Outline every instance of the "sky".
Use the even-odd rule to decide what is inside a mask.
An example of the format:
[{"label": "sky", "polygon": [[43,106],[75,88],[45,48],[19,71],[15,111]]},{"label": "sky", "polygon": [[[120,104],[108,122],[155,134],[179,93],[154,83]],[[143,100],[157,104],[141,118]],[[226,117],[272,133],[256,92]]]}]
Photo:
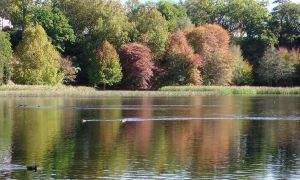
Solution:
[{"label": "sky", "polygon": [[[277,5],[272,3],[276,0],[269,0],[269,4],[268,9],[270,11]],[[290,0],[291,2],[300,3],[300,0]]]}]

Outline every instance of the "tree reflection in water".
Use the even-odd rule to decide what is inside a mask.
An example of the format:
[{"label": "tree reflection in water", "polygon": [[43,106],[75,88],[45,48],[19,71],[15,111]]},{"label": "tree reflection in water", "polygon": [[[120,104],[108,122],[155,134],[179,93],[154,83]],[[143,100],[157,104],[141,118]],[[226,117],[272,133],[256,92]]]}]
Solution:
[{"label": "tree reflection in water", "polygon": [[[237,116],[276,117],[299,116],[300,103],[299,97],[287,96],[199,96],[197,97],[155,97],[123,98],[119,97],[95,99],[65,98],[30,98],[0,99],[0,157],[9,157],[9,163],[29,165],[35,163],[42,168],[37,173],[29,172],[18,172],[9,174],[9,178],[25,179],[40,178],[109,178],[165,178],[169,177],[180,178],[224,178],[228,177],[235,178],[262,178],[266,177],[283,178],[299,178],[300,160],[300,121],[268,120],[259,120],[253,121],[240,119],[226,120],[144,121],[122,123],[118,121],[81,123],[81,119],[95,119],[104,120],[111,119],[134,118],[151,119],[159,117],[208,117]],[[14,108],[20,104],[50,106],[46,109]],[[61,108],[63,107],[82,107],[80,108]],[[0,178],[5,176],[0,173]]]}]

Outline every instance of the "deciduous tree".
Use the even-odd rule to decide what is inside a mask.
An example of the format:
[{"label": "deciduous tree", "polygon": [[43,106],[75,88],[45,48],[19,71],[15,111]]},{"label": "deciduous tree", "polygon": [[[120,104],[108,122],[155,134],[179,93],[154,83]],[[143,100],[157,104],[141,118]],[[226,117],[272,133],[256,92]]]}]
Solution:
[{"label": "deciduous tree", "polygon": [[203,58],[203,64],[202,71],[204,83],[206,85],[226,85],[230,84],[233,76],[234,66],[234,61],[232,56],[229,50],[229,33],[219,25],[214,24],[212,25],[205,25],[195,28],[186,31],[186,36],[190,43],[193,47],[196,53],[200,54]]},{"label": "deciduous tree", "polygon": [[188,85],[186,84],[201,85],[202,81],[201,75],[199,69],[201,65],[202,61],[201,57],[199,55],[195,54],[193,48],[189,45],[183,32],[179,31],[171,35],[162,64],[168,74],[165,80],[166,84],[175,85]]},{"label": "deciduous tree", "polygon": [[102,84],[105,90],[107,84],[108,85],[110,86],[119,82],[122,80],[122,69],[120,63],[119,57],[115,49],[108,41],[104,41],[103,45],[102,46],[98,51],[96,55],[96,59],[93,60],[90,67],[89,74],[89,78],[91,83],[95,86]]},{"label": "deciduous tree", "polygon": [[272,12],[272,17],[269,23],[270,28],[274,34],[278,37],[278,46],[281,47],[286,47],[291,49],[294,48],[299,48],[300,46],[300,4],[298,3],[287,2],[283,2],[274,8]]},{"label": "deciduous tree", "polygon": [[258,76],[258,80],[261,84],[265,85],[274,86],[283,85],[288,86],[286,85],[291,85],[296,71],[295,66],[295,62],[285,56],[280,54],[280,52],[273,47],[271,47],[267,49],[259,63],[258,69],[257,70]]},{"label": "deciduous tree", "polygon": [[158,9],[166,19],[168,23],[168,28],[170,32],[176,32],[176,31],[188,28],[193,27],[193,25],[191,22],[191,21],[187,15],[186,10],[184,6],[180,4],[176,4],[168,1],[159,1],[157,5],[158,7]]},{"label": "deciduous tree", "polygon": [[51,41],[58,51],[63,52],[65,49],[65,44],[67,43],[71,43],[75,41],[75,37],[74,32],[72,28],[69,24],[68,20],[65,16],[65,15],[61,13],[59,9],[52,10],[51,7],[38,7],[33,10],[34,17],[34,21],[41,25],[45,30],[50,38]]},{"label": "deciduous tree", "polygon": [[168,24],[166,20],[162,15],[153,5],[149,4],[141,6],[140,6],[136,13],[132,16],[132,21],[135,25],[136,31],[134,34],[134,38],[133,39],[138,42],[145,43],[151,50],[153,54],[155,59],[160,59],[163,55],[168,38]]},{"label": "deciduous tree", "polygon": [[28,28],[24,31],[22,39],[16,50],[17,64],[15,65],[14,78],[17,83],[24,84],[49,84],[53,85],[61,82],[63,78],[63,74],[59,73],[60,63],[59,65],[60,56],[54,47],[49,41],[46,33],[44,29],[39,24],[34,27]]},{"label": "deciduous tree", "polygon": [[147,46],[135,43],[131,43],[123,46],[122,47],[120,51],[120,56],[122,68],[122,71],[124,76],[123,80],[123,84],[128,88],[135,89],[149,89],[151,86],[151,79],[153,75],[153,70],[154,66],[153,59],[151,51]]}]

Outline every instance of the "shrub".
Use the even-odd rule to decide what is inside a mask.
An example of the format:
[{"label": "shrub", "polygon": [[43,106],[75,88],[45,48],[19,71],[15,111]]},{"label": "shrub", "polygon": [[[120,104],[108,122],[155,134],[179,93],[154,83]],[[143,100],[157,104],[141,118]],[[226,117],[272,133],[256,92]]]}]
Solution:
[{"label": "shrub", "polygon": [[124,76],[123,81],[123,85],[128,88],[133,89],[148,89],[152,86],[150,81],[153,75],[153,70],[154,66],[152,56],[151,50],[146,46],[139,44],[135,43],[131,43],[129,44],[123,45],[120,51],[120,56],[122,68],[122,71]]},{"label": "shrub", "polygon": [[98,51],[96,55],[96,58],[93,60],[89,69],[89,78],[91,83],[95,86],[102,84],[104,89],[106,88],[106,84],[110,86],[121,81],[122,79],[122,70],[119,57],[115,49],[108,41],[104,41],[103,45]]},{"label": "shrub", "polygon": [[14,78],[17,83],[24,84],[49,84],[53,85],[61,82],[63,78],[63,74],[59,72],[60,65],[59,61],[61,57],[54,47],[49,41],[46,33],[40,25],[36,25],[35,27],[28,28],[24,31],[22,39],[16,50],[17,62],[15,66]]},{"label": "shrub", "polygon": [[163,66],[167,71],[168,74],[166,80],[167,84],[174,85],[188,85],[186,84],[200,85],[202,82],[200,71],[197,69],[200,67],[202,60],[200,56],[194,53],[193,48],[189,45],[183,32],[179,31],[171,35],[169,43],[166,50],[163,62]]},{"label": "shrub", "polygon": [[71,62],[70,58],[62,58],[60,61],[60,67],[61,71],[64,75],[63,83],[66,84],[70,84],[74,82],[75,82],[77,75],[78,71],[79,73],[80,68],[74,67],[72,61]]}]

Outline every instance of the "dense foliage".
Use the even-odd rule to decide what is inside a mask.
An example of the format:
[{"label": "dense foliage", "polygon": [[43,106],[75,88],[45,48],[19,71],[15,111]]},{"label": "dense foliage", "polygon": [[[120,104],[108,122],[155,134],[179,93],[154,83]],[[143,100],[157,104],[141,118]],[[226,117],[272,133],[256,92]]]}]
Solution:
[{"label": "dense foliage", "polygon": [[259,64],[258,72],[260,83],[270,85],[292,85],[294,76],[295,76],[296,71],[295,64],[296,63],[294,58],[289,55],[288,52],[281,52],[277,50],[273,47],[269,47],[271,48],[268,48]]},{"label": "dense foliage", "polygon": [[35,25],[37,26],[31,28],[27,28],[24,32],[22,39],[16,50],[17,61],[15,64],[14,79],[17,83],[24,84],[56,84],[61,82],[63,78],[63,74],[59,72],[60,65],[59,61],[61,57],[54,47],[50,42],[47,37],[47,35],[43,28],[39,25]]},{"label": "dense foliage", "polygon": [[6,83],[9,79],[10,81],[11,71],[11,65],[12,55],[13,51],[12,50],[9,36],[7,33],[0,31],[0,84]]},{"label": "dense foliage", "polygon": [[187,37],[189,41],[194,48],[196,52],[200,54],[201,57],[203,57],[203,64],[202,71],[204,83],[206,85],[227,85],[231,84],[233,76],[234,66],[234,60],[229,49],[229,40],[230,38],[228,32],[219,25],[214,24],[212,25],[204,25],[193,29],[187,30]]},{"label": "dense foliage", "polygon": [[77,75],[77,74],[80,70],[80,68],[76,67],[75,68],[70,58],[62,58],[60,61],[60,68],[61,72],[65,75],[64,76],[63,82],[66,84],[70,84],[75,82]]},{"label": "dense foliage", "polygon": [[145,6],[141,6],[133,16],[132,21],[133,21],[135,25],[136,31],[134,36],[136,37],[135,39],[139,42],[147,44],[147,45],[151,50],[153,54],[156,59],[160,59],[164,52],[165,48],[168,38],[168,24],[166,20],[162,15],[154,6],[150,5],[143,5]]},{"label": "dense foliage", "polygon": [[74,32],[72,28],[69,24],[67,18],[60,11],[56,9],[52,11],[50,8],[46,7],[44,8],[36,8],[33,13],[34,13],[34,20],[44,28],[52,43],[56,48],[58,51],[63,52],[65,49],[65,44],[68,43],[73,42],[75,41],[75,37]]},{"label": "dense foliage", "polygon": [[[165,84],[174,85],[254,85],[287,86],[300,85],[300,64],[299,59],[300,33],[300,4],[286,0],[275,1],[273,10],[269,11],[267,2],[259,0],[188,0],[177,3],[161,0],[156,3],[148,2],[141,3],[137,0],[130,0],[126,2],[118,0],[23,0],[1,0],[0,5],[0,16],[12,21],[14,29],[4,29],[0,32],[1,44],[0,59],[2,64],[0,68],[2,80],[7,81],[11,75],[12,70],[16,73],[13,80],[17,83],[28,84],[55,84],[61,82],[68,84],[86,84],[120,87],[135,89],[157,88]],[[9,63],[12,58],[11,45],[17,59]],[[50,62],[47,67],[41,66],[42,62]],[[118,56],[120,56],[121,66],[117,65]],[[9,39],[2,31],[6,31],[10,35]],[[122,74],[124,78],[118,86],[117,82],[121,80]],[[49,70],[42,72],[43,67]]]},{"label": "dense foliage", "polygon": [[106,85],[110,86],[121,81],[122,79],[122,74],[121,70],[122,70],[120,63],[119,57],[114,47],[107,41],[105,41],[102,46],[99,50],[96,55],[96,58],[92,61],[89,73],[89,78],[91,83],[95,86],[99,85],[99,84],[103,85],[103,86],[105,90]]},{"label": "dense foliage", "polygon": [[252,85],[254,81],[253,74],[253,69],[252,67],[246,59],[243,59],[242,53],[239,45],[232,45],[230,48],[230,50],[233,56],[235,63],[235,68],[233,76],[233,83],[236,85]]},{"label": "dense foliage", "polygon": [[128,44],[123,46],[120,51],[120,56],[122,67],[122,71],[124,75],[123,82],[123,83],[127,88],[134,89],[147,89],[151,87],[151,81],[150,81],[153,75],[153,67],[154,69],[153,57],[151,51],[147,46],[139,44],[133,43],[132,44]]},{"label": "dense foliage", "polygon": [[165,81],[166,84],[175,85],[188,85],[186,84],[201,85],[202,81],[201,75],[199,69],[201,64],[202,59],[199,55],[195,54],[193,48],[189,44],[183,32],[179,31],[171,35],[166,51],[162,65],[165,69],[167,71],[167,75]]}]

